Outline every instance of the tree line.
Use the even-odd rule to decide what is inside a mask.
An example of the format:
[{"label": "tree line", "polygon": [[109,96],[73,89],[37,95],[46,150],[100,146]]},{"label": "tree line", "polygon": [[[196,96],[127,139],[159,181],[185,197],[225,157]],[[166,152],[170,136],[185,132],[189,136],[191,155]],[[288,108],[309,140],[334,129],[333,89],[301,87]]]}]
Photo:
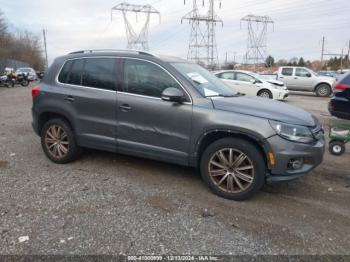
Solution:
[{"label": "tree line", "polygon": [[[311,67],[313,63],[318,62],[320,65],[320,61],[316,61],[310,62],[312,61],[308,60],[305,61],[303,57],[299,58],[295,57],[289,60],[281,59],[276,62],[274,58],[270,55],[266,58],[265,63],[265,67],[270,68],[268,67],[279,66],[294,66]],[[323,62],[322,68],[318,68],[320,69],[325,70],[332,70],[334,71],[340,69],[342,65],[344,69],[350,67],[350,63],[348,55],[345,55],[342,60],[340,57],[332,57],[328,60]]]},{"label": "tree line", "polygon": [[4,15],[0,9],[0,59],[15,59],[27,63],[36,70],[44,70],[45,66],[45,60],[43,54],[39,37],[28,31],[23,31],[11,32],[9,29],[8,22]]}]

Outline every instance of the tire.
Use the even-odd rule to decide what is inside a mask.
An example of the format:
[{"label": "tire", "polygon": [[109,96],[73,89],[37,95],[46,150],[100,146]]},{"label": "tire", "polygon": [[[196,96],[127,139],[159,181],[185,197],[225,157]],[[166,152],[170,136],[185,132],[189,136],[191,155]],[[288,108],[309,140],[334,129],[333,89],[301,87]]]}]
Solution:
[{"label": "tire", "polygon": [[329,144],[329,152],[333,155],[339,156],[343,154],[345,151],[345,146],[344,142],[340,141],[331,141]]},{"label": "tire", "polygon": [[330,86],[326,84],[319,84],[321,85],[317,86],[316,91],[316,95],[320,97],[329,97],[331,95],[332,91]]},{"label": "tire", "polygon": [[21,82],[21,84],[23,87],[27,87],[29,85],[29,81],[27,80],[25,80]]},{"label": "tire", "polygon": [[273,99],[273,95],[272,95],[271,91],[270,91],[267,89],[263,89],[259,91],[257,95],[260,97],[266,98]]},{"label": "tire", "polygon": [[[261,152],[252,144],[246,140],[234,138],[224,138],[216,141],[209,145],[201,156],[200,169],[202,178],[212,191],[219,196],[227,199],[239,201],[246,200],[252,197],[261,189],[265,182],[266,164]],[[213,162],[221,164],[219,156],[220,152],[224,155],[226,160],[232,162],[230,163],[231,168],[227,169],[212,164]],[[238,177],[235,168],[241,168],[239,177]],[[243,159],[239,165],[234,165],[242,160]],[[251,165],[254,169],[248,169]],[[221,184],[219,182],[225,179]],[[232,157],[230,161],[230,153]],[[243,179],[242,178],[242,173],[244,174]],[[246,167],[246,170],[241,169]],[[238,178],[239,183],[237,181]]]},{"label": "tire", "polygon": [[[59,164],[63,164],[71,162],[78,158],[81,152],[81,150],[76,143],[75,137],[71,127],[66,121],[60,118],[56,118],[50,120],[46,122],[41,131],[41,144],[44,151],[46,155],[49,159],[55,163]],[[57,146],[57,141],[60,141],[58,145]]]}]

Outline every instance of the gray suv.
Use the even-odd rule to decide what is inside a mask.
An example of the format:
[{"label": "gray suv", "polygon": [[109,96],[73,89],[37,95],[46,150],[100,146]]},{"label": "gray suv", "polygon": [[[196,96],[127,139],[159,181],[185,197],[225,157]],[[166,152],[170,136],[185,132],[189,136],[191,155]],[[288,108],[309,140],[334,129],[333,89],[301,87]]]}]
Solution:
[{"label": "gray suv", "polygon": [[163,161],[198,168],[203,179],[213,192],[228,199],[239,200],[247,199],[259,191],[264,184],[292,180],[305,175],[322,162],[324,151],[324,138],[323,131],[317,119],[302,109],[285,104],[264,99],[242,96],[199,65],[175,58],[158,56],[143,52],[133,51],[89,51],[76,52],[57,58],[47,72],[42,82],[32,90],[33,102],[32,112],[34,130],[41,138],[42,148],[49,159],[58,164],[67,163],[77,158],[81,152],[81,148],[91,148]]}]

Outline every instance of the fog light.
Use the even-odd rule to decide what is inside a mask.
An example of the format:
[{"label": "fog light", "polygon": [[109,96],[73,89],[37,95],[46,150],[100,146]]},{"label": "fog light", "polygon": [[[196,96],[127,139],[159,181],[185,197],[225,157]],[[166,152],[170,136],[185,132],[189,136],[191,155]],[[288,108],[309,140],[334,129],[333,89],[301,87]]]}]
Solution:
[{"label": "fog light", "polygon": [[302,168],[304,163],[303,159],[301,158],[294,158],[296,159],[291,159],[288,164],[288,168],[290,169],[297,170]]}]

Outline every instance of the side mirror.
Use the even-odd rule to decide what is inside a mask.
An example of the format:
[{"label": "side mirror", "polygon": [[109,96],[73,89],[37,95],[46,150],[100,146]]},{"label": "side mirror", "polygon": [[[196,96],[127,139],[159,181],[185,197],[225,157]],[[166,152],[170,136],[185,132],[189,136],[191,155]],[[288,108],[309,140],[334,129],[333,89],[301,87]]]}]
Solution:
[{"label": "side mirror", "polygon": [[253,84],[257,84],[259,82],[255,79],[253,79],[249,81]]},{"label": "side mirror", "polygon": [[312,76],[311,73],[307,73],[306,76],[307,77],[311,77]]},{"label": "side mirror", "polygon": [[164,90],[161,95],[161,99],[165,101],[174,102],[180,103],[184,101],[184,93],[180,90],[176,88],[170,87]]}]

